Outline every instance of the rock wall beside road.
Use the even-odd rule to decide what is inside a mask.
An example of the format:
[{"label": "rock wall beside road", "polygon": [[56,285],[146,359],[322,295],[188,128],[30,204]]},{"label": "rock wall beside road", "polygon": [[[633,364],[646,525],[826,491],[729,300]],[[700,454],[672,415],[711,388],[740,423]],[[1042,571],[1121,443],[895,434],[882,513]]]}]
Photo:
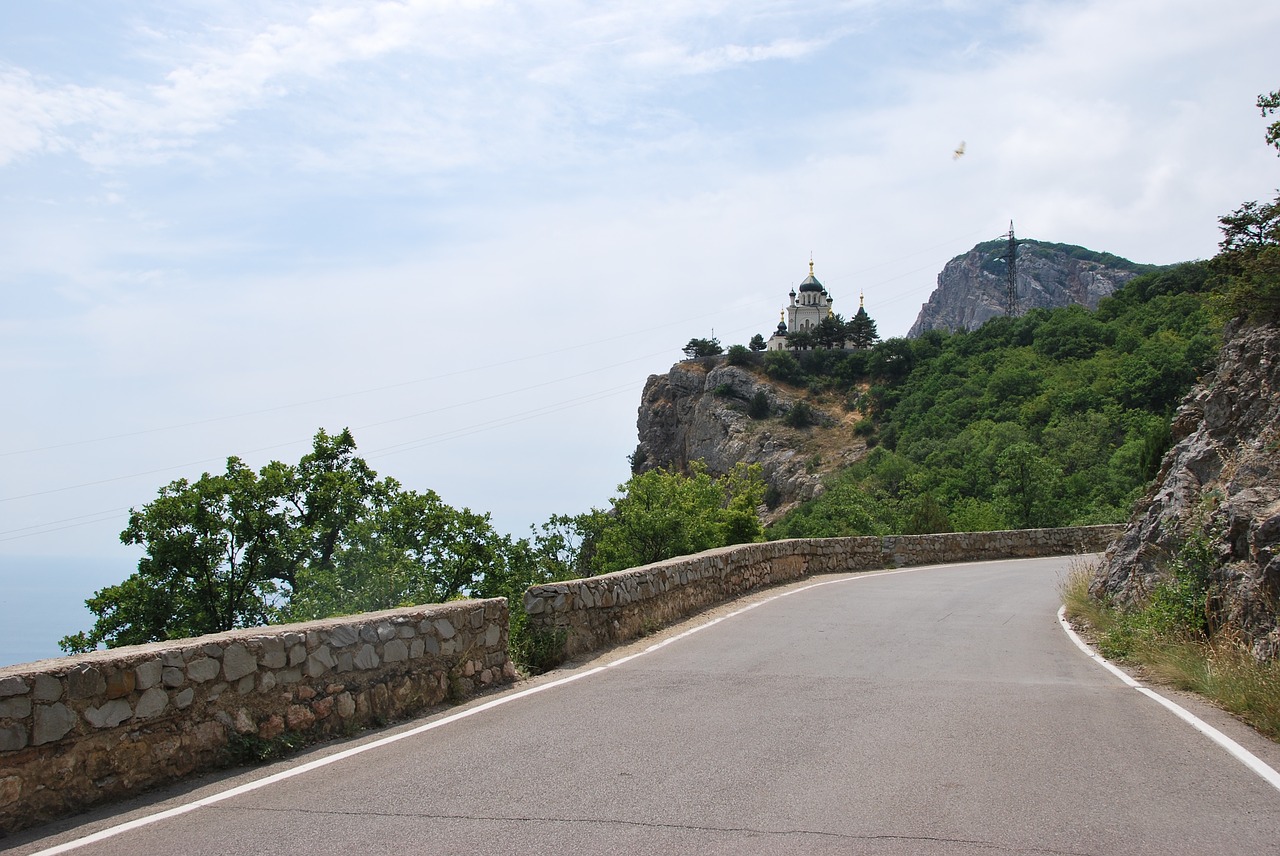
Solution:
[{"label": "rock wall beside road", "polygon": [[197,638],[119,648],[0,669],[0,834],[227,763],[236,743],[248,754],[285,735],[306,739],[349,732],[421,711],[447,700],[461,700],[483,687],[513,680],[516,672],[508,656],[508,610],[505,598],[408,608],[298,624],[240,630]]},{"label": "rock wall beside road", "polygon": [[641,636],[667,623],[754,590],[816,574],[956,562],[1100,552],[1124,529],[1121,525],[1053,529],[879,537],[875,536],[825,539],[796,539],[725,547],[597,577],[534,586],[525,593],[524,606],[531,626],[558,647],[561,656],[570,657]]}]

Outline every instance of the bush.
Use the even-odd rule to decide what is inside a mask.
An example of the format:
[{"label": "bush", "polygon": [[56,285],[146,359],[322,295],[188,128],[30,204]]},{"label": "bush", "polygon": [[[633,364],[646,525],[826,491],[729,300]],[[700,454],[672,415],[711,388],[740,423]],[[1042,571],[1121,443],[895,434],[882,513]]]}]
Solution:
[{"label": "bush", "polygon": [[813,409],[805,401],[800,401],[795,404],[787,413],[783,420],[785,424],[793,428],[802,429],[810,427],[815,423],[815,415]]},{"label": "bush", "polygon": [[747,410],[747,415],[754,420],[759,420],[768,418],[771,412],[771,408],[769,400],[766,394],[763,390],[758,390],[753,396],[750,401]]},{"label": "bush", "polygon": [[754,362],[752,351],[745,346],[738,344],[734,344],[728,349],[727,356],[727,361],[729,365],[741,367],[752,365]]}]

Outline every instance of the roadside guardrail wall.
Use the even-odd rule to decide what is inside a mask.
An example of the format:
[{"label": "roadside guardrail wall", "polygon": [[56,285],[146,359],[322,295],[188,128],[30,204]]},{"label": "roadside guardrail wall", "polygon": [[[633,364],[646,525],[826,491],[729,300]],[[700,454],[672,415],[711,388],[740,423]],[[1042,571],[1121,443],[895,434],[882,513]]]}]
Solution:
[{"label": "roadside guardrail wall", "polygon": [[400,609],[304,623],[245,629],[190,639],[131,646],[0,668],[0,835],[225,764],[238,755],[246,760],[270,751],[282,735],[302,740],[347,733],[416,713],[446,701],[463,700],[481,688],[514,680],[516,673],[508,654],[508,607],[504,597]]},{"label": "roadside guardrail wall", "polygon": [[[422,606],[288,625],[243,629],[197,638],[118,648],[0,668],[0,835],[220,766],[267,755],[284,740],[307,742],[408,716],[516,679],[508,644],[509,611],[505,598]],[[754,590],[818,574],[968,561],[1100,552],[1124,527],[1096,527],[912,536],[801,539],[731,546],[603,576],[536,586],[525,592],[524,605],[532,632],[546,634],[561,657],[572,657],[635,638],[666,624]]]},{"label": "roadside guardrail wall", "polygon": [[905,536],[795,539],[726,547],[600,576],[531,587],[523,597],[530,627],[548,638],[561,657],[571,657],[639,637],[667,623],[757,589],[817,574],[932,564],[1101,552],[1124,529],[1122,525]]}]

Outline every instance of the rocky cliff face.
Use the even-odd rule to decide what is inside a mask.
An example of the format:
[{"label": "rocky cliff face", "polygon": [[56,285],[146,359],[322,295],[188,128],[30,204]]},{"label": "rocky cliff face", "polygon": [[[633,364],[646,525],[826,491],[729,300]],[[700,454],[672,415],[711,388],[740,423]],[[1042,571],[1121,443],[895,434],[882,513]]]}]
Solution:
[{"label": "rocky cliff face", "polygon": [[1190,538],[1206,539],[1213,554],[1213,621],[1248,641],[1259,660],[1280,656],[1280,475],[1280,326],[1230,327],[1215,372],[1190,394],[1176,414],[1173,427],[1174,445],[1163,461],[1160,474],[1122,536],[1108,550],[1090,589],[1096,594],[1109,594],[1122,603],[1143,599],[1168,572],[1169,565]]},{"label": "rocky cliff face", "polygon": [[[1019,242],[1017,265],[1018,311],[1022,313],[1035,308],[1053,308],[1076,304],[1095,310],[1101,299],[1150,266],[1138,265],[1121,258],[1068,245],[1052,244],[1028,240]],[[994,241],[980,244],[966,254],[952,259],[938,276],[938,284],[908,333],[913,338],[929,330],[975,329],[991,318],[1005,314],[1007,282],[1003,256],[1007,247],[1006,242]]]},{"label": "rocky cliff face", "polygon": [[[804,392],[774,382],[748,368],[727,365],[721,357],[677,363],[667,374],[649,376],[638,412],[639,443],[632,465],[637,472],[659,467],[687,472],[691,461],[702,461],[713,476],[724,475],[737,463],[760,464],[770,490],[770,505],[763,517],[766,523],[774,521],[797,503],[821,494],[823,476],[858,459],[867,451],[864,442],[855,439],[850,426],[860,417],[837,404],[807,400]],[[782,420],[802,398],[813,409],[815,425],[801,429],[787,426]],[[754,419],[747,414],[749,402],[760,392],[769,403],[769,417]]]}]

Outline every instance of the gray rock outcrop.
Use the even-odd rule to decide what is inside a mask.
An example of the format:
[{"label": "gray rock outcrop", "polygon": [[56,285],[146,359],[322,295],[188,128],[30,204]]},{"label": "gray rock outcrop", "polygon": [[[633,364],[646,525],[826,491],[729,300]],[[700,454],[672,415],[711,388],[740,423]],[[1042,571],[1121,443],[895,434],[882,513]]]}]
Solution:
[{"label": "gray rock outcrop", "polygon": [[[738,463],[760,464],[773,501],[762,516],[767,523],[778,518],[798,502],[820,495],[824,477],[834,469],[853,463],[865,453],[865,444],[854,438],[850,428],[854,415],[829,412],[813,404],[816,426],[805,431],[787,427],[779,420],[807,395],[774,382],[748,368],[728,365],[721,357],[679,362],[665,375],[650,375],[643,392],[637,420],[639,443],[632,463],[636,473],[659,467],[688,473],[691,462],[701,461],[713,477],[726,474]],[[748,404],[759,392],[768,401],[771,418],[754,420],[747,414]]]},{"label": "gray rock outcrop", "polygon": [[1159,475],[1123,534],[1107,552],[1090,588],[1095,595],[1108,594],[1121,603],[1141,602],[1169,572],[1170,564],[1191,537],[1206,538],[1213,557],[1212,623],[1242,637],[1260,660],[1280,656],[1280,616],[1275,605],[1280,602],[1280,328],[1273,326],[1228,326],[1216,370],[1191,392],[1178,411],[1173,422],[1174,445],[1163,460]]},{"label": "gray rock outcrop", "polygon": [[[1079,247],[1026,240],[1019,243],[1017,266],[1018,311],[1022,313],[1035,308],[1055,308],[1076,304],[1094,310],[1100,301],[1142,271],[1152,269],[1108,254],[1096,253]],[[949,260],[938,277],[936,287],[908,333],[908,337],[914,338],[929,330],[974,330],[991,318],[1006,314],[1005,241],[980,243],[967,253]]]}]

